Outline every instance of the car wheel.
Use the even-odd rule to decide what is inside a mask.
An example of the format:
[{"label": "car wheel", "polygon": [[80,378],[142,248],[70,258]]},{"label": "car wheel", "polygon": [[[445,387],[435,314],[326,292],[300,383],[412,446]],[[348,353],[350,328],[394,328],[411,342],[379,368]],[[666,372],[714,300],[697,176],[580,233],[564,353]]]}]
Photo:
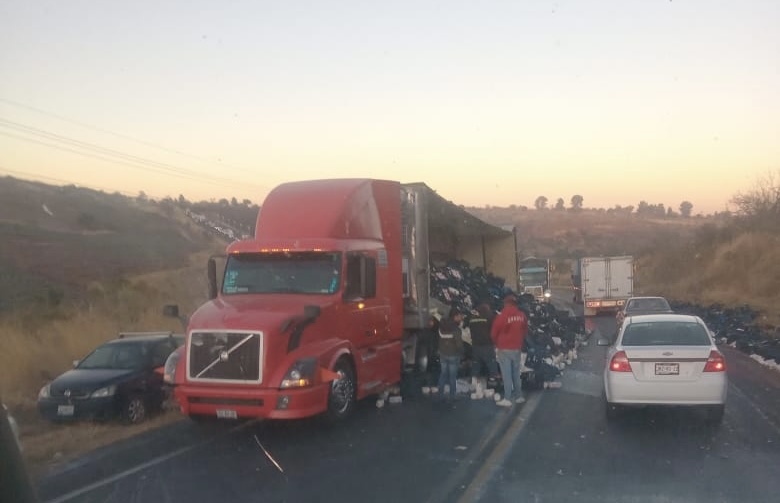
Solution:
[{"label": "car wheel", "polygon": [[122,413],[122,420],[128,424],[136,424],[142,422],[146,417],[147,410],[146,409],[146,405],[142,397],[138,395],[131,395],[126,401],[123,406]]},{"label": "car wheel", "polygon": [[353,409],[356,401],[356,388],[355,375],[349,360],[345,358],[340,358],[336,364],[334,370],[340,377],[332,382],[329,393],[326,414],[328,419],[333,422],[341,420],[347,417]]},{"label": "car wheel", "polygon": [[717,426],[721,424],[724,416],[725,409],[725,405],[721,404],[721,405],[710,406],[705,409],[706,415],[707,423],[714,426]]}]

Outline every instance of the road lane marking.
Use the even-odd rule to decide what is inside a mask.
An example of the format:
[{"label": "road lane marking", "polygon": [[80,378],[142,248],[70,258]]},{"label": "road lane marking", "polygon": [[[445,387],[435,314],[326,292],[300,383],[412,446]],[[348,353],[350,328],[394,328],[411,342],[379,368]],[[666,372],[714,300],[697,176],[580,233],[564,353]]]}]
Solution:
[{"label": "road lane marking", "polygon": [[157,457],[128,469],[92,483],[79,489],[75,490],[51,500],[47,500],[46,503],[63,503],[107,485],[111,484],[120,480],[149,468],[165,462],[169,460],[206,445],[218,439],[241,430],[256,423],[258,421],[249,421],[249,422],[238,425],[212,437],[192,445],[186,446],[164,455]]},{"label": "road lane marking", "polygon": [[501,469],[517,439],[527,424],[533,413],[542,399],[543,393],[536,393],[531,395],[513,421],[512,424],[499,441],[496,447],[485,461],[477,474],[457,501],[461,503],[469,503],[478,501],[482,497],[485,486],[492,480],[497,471]]},{"label": "road lane marking", "polygon": [[[445,480],[444,484],[440,485],[426,501],[426,503],[442,503],[450,501],[449,498],[457,486],[462,483],[468,472],[476,461],[492,442],[495,437],[511,422],[515,409],[514,407],[508,410],[494,406],[496,409],[496,417],[493,421],[488,432],[476,448],[471,449],[466,457],[458,463],[458,465],[454,472]],[[522,407],[528,407],[528,402]]]}]

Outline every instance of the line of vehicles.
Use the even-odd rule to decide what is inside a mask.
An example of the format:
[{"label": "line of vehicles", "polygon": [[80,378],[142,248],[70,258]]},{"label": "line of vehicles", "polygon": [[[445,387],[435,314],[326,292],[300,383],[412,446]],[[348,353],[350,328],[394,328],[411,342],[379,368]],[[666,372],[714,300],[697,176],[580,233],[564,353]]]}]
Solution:
[{"label": "line of vehicles", "polygon": [[[212,257],[208,263],[209,300],[186,319],[187,332],[182,341],[171,334],[149,334],[122,338],[102,346],[40,392],[39,409],[46,418],[119,416],[131,423],[143,419],[147,409],[161,405],[156,391],[166,379],[173,384],[175,400],[182,413],[194,419],[254,417],[288,419],[324,414],[335,420],[348,415],[358,399],[381,393],[400,382],[403,370],[424,371],[435,350],[429,328],[440,304],[431,296],[430,277],[431,267],[459,259],[501,278],[517,278],[520,289],[542,300],[550,297],[551,260],[532,256],[519,261],[515,231],[487,224],[445,199],[424,184],[365,179],[299,181],[280,185],[269,193],[257,217],[255,237],[230,243],[224,257]],[[633,261],[631,257],[588,257],[577,260],[574,268],[575,300],[582,299],[586,316],[605,310],[620,311],[633,293]],[[179,317],[178,306],[166,306],[167,315]],[[218,276],[218,259],[224,260],[224,268]]]}]

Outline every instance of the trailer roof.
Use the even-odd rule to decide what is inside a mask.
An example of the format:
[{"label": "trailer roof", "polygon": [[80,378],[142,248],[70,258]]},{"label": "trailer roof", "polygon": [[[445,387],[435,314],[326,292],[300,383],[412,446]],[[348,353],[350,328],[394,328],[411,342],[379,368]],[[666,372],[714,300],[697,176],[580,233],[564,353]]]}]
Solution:
[{"label": "trailer roof", "polygon": [[513,225],[509,229],[499,227],[488,223],[478,218],[454,203],[445,199],[424,183],[420,182],[401,184],[405,187],[412,187],[423,190],[427,193],[429,226],[434,229],[452,229],[457,235],[464,236],[505,237],[513,234]]}]

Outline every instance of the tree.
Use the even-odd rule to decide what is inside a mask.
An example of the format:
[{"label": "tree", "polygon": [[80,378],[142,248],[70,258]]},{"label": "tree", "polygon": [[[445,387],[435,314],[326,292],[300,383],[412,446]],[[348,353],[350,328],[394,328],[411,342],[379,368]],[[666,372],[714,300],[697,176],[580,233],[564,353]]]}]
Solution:
[{"label": "tree", "polygon": [[683,217],[689,218],[691,215],[693,204],[690,202],[686,200],[686,201],[681,202],[679,207],[680,213]]},{"label": "tree", "polygon": [[142,189],[138,194],[137,199],[140,202],[145,202],[148,200],[148,196],[146,194]]},{"label": "tree", "polygon": [[731,203],[737,206],[737,213],[743,216],[760,218],[765,217],[774,218],[780,216],[780,169],[777,174],[769,173],[758,180],[750,191],[746,192],[739,192],[731,199]]},{"label": "tree", "polygon": [[565,205],[564,200],[563,198],[559,197],[554,208],[556,210],[560,211],[565,209]]},{"label": "tree", "polygon": [[243,199],[242,204],[246,206],[251,206],[252,204],[251,200],[249,199]]},{"label": "tree", "polygon": [[577,211],[582,209],[583,201],[583,196],[579,195],[574,195],[571,199],[571,209]]},{"label": "tree", "polygon": [[544,196],[540,196],[536,198],[534,205],[537,210],[543,210],[547,208],[548,198]]}]

